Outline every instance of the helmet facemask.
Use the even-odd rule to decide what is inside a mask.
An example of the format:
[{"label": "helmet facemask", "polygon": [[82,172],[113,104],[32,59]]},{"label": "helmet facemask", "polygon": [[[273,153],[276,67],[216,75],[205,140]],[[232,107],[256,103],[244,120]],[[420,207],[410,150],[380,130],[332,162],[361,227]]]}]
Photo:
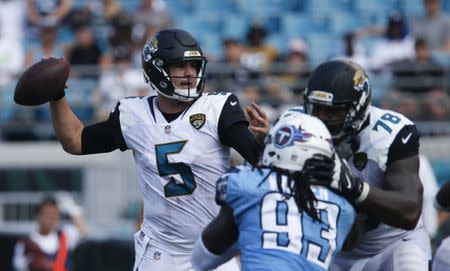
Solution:
[{"label": "helmet facemask", "polygon": [[[159,86],[155,86],[149,79],[144,69],[144,75],[145,81],[149,84],[162,95],[168,98],[174,99],[178,100],[182,102],[189,102],[194,100],[201,96],[204,87],[205,81],[205,76],[206,60],[203,59],[199,60],[185,60],[177,62],[170,63],[166,63],[162,64],[160,59],[154,59],[152,62],[153,66],[160,72],[163,77],[159,84]],[[193,76],[171,76],[169,70],[169,66],[172,65],[183,62],[191,62],[189,61],[196,62],[196,76],[192,77]],[[177,80],[178,79],[182,80],[187,78],[187,88],[182,88],[176,85],[173,79]]]}]

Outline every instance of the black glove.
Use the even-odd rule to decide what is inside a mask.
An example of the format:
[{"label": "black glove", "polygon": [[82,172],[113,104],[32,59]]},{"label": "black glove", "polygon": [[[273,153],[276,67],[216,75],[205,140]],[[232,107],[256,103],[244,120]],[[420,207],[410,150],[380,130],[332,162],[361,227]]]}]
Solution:
[{"label": "black glove", "polygon": [[333,180],[334,170],[334,160],[326,155],[320,154],[314,154],[313,156],[305,161],[303,168],[303,174],[309,181],[313,185],[330,186]]},{"label": "black glove", "polygon": [[356,203],[360,203],[364,201],[368,194],[370,186],[358,178],[353,176],[349,167],[345,159],[341,159],[335,154],[333,158],[320,154],[316,154],[311,158],[306,160],[303,169],[303,175],[309,180],[312,185],[320,185],[327,186],[337,191],[349,200]]}]

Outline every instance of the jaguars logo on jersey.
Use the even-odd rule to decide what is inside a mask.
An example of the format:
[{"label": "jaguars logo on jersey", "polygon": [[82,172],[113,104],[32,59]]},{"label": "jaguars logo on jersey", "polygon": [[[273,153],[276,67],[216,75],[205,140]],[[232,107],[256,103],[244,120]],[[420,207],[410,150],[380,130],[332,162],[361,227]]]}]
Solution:
[{"label": "jaguars logo on jersey", "polygon": [[196,114],[192,115],[189,118],[191,124],[194,128],[199,129],[205,124],[206,119],[206,115],[201,113]]},{"label": "jaguars logo on jersey", "polygon": [[358,152],[354,154],[353,158],[353,162],[356,168],[360,171],[361,171],[366,167],[368,160],[367,153],[363,152]]}]

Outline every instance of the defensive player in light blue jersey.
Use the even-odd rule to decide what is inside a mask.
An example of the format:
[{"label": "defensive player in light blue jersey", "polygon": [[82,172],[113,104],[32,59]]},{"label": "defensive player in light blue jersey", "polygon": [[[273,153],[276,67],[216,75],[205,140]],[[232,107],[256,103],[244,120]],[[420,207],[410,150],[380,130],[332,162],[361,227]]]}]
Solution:
[{"label": "defensive player in light blue jersey", "polygon": [[[262,167],[240,167],[222,176],[216,186],[216,201],[222,206],[218,217],[209,224],[196,244],[191,257],[193,267],[197,270],[210,270],[240,251],[242,270],[298,270],[318,271],[327,270],[335,253],[341,249],[353,225],[356,215],[354,208],[346,199],[324,186],[311,185],[310,176],[312,171],[320,170],[320,165],[315,161],[315,168],[310,167],[310,161],[320,156],[333,157],[334,153],[330,134],[324,124],[317,118],[295,111],[291,115],[279,120],[268,134],[262,160]],[[346,174],[351,169],[344,167],[347,171],[342,170],[339,174]]]}]

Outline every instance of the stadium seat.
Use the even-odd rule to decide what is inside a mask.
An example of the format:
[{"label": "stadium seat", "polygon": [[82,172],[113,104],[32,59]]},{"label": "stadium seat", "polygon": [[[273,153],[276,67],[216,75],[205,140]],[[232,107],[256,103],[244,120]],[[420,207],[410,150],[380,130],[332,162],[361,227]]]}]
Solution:
[{"label": "stadium seat", "polygon": [[323,15],[309,15],[292,13],[282,16],[282,25],[284,34],[289,38],[301,37],[309,33],[327,33],[329,30],[329,18]]},{"label": "stadium seat", "polygon": [[203,51],[207,56],[211,56],[215,59],[219,59],[222,57],[223,53],[223,42],[222,37],[223,36],[212,33],[202,33],[204,34],[198,36],[198,39],[201,47]]},{"label": "stadium seat", "polygon": [[290,11],[286,9],[287,7],[284,0],[236,0],[238,9],[241,13],[251,15],[261,15],[263,16],[268,15],[277,15],[281,13]]},{"label": "stadium seat", "polygon": [[229,16],[224,17],[223,24],[223,37],[226,38],[234,38],[243,41],[245,38],[250,21],[250,18],[246,16],[231,15]]},{"label": "stadium seat", "polygon": [[224,0],[220,1],[202,0],[195,0],[194,10],[194,14],[197,16],[202,16],[206,14],[229,14],[237,11],[236,2],[238,0]]},{"label": "stadium seat", "polygon": [[306,11],[310,14],[314,14],[321,13],[330,14],[336,12],[345,12],[345,11],[349,12],[353,9],[352,0],[309,0],[306,4]]},{"label": "stadium seat", "polygon": [[[375,12],[381,14],[385,14],[386,17],[391,12],[399,9],[399,0],[378,0],[374,1],[360,0],[354,0],[354,11],[358,14],[363,14],[367,12],[373,13]],[[410,0],[405,0],[408,1]]]},{"label": "stadium seat", "polygon": [[179,16],[184,16],[192,14],[194,9],[194,5],[193,0],[164,0],[167,8],[174,17],[175,19]]},{"label": "stadium seat", "polygon": [[335,57],[337,54],[337,48],[340,41],[338,37],[334,37],[331,33],[310,33],[304,37],[308,45],[308,54],[311,64],[315,65]]},{"label": "stadium seat", "polygon": [[185,30],[189,32],[196,37],[198,37],[205,33],[211,33],[222,34],[222,24],[221,17],[210,14],[208,14],[201,17],[197,16],[179,16],[176,20],[178,27]]},{"label": "stadium seat", "polygon": [[360,27],[361,27],[361,23],[358,17],[354,16],[354,14],[347,12],[335,11],[337,12],[331,13],[330,14],[330,30],[333,34],[341,36],[345,33],[348,32],[353,31]]},{"label": "stadium seat", "polygon": [[423,0],[400,0],[400,9],[405,15],[406,16],[411,16],[409,17],[423,15],[425,10],[423,2]]}]

